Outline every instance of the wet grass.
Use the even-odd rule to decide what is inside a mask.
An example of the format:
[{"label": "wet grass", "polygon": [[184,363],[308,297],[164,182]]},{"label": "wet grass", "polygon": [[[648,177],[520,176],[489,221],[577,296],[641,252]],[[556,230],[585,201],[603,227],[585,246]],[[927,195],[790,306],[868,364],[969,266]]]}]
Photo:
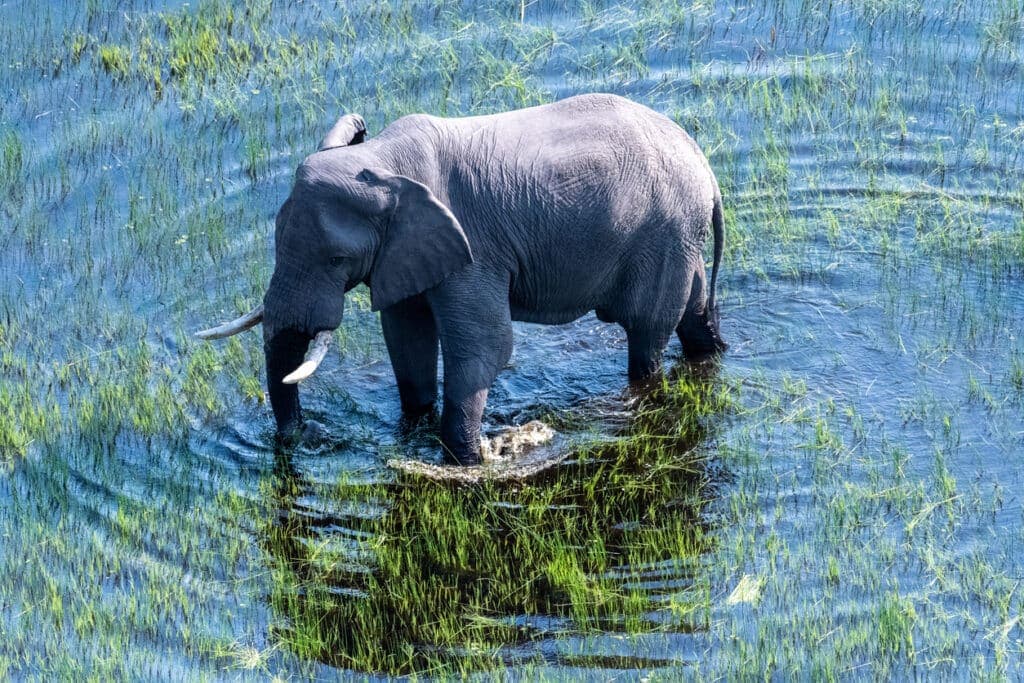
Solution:
[{"label": "wet grass", "polygon": [[[298,655],[358,671],[468,673],[509,663],[572,659],[541,648],[569,635],[687,632],[706,628],[710,611],[709,587],[699,572],[705,555],[714,545],[702,516],[709,499],[707,462],[698,445],[707,439],[707,423],[728,405],[729,395],[692,376],[673,381],[643,400],[618,440],[608,444],[578,447],[571,463],[527,484],[452,486],[412,478],[382,485],[337,481],[322,488],[305,480],[287,457],[279,456],[268,494],[278,512],[260,517],[269,520],[262,539],[276,577],[271,602],[284,619],[279,636]],[[323,501],[330,514],[308,509],[300,501],[313,497]]]},{"label": "wet grass", "polygon": [[[1024,647],[1022,618],[1024,398],[1024,100],[1020,3],[760,2],[728,7],[705,3],[500,3],[486,8],[448,2],[275,4],[204,1],[187,5],[48,4],[28,16],[18,3],[0,8],[0,87],[0,272],[0,678],[328,678],[339,670],[442,675],[512,668],[521,677],[549,679],[643,673],[654,678],[1020,678]],[[404,444],[390,430],[397,416],[380,335],[363,290],[351,297],[338,340],[345,356],[308,389],[309,403],[337,433],[331,444],[285,458],[272,452],[257,333],[214,346],[194,343],[190,330],[252,307],[269,279],[271,222],[297,164],[343,111],[363,113],[372,134],[401,114],[420,111],[451,115],[500,111],[594,89],[624,93],[679,120],[706,150],[724,191],[728,229],[722,300],[730,352],[712,377],[680,371],[648,399],[611,419],[615,396],[571,388],[608,345],[563,346],[542,361],[562,384],[524,380],[537,399],[525,412],[543,417],[568,437],[574,457],[543,478],[520,485],[453,488],[396,478],[382,463]]]}]

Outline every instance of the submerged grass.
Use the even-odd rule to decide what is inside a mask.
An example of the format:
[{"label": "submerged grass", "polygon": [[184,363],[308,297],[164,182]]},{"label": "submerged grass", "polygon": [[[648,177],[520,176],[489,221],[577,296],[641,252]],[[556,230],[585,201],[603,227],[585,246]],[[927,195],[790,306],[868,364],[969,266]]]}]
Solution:
[{"label": "submerged grass", "polygon": [[[513,678],[642,675],[658,678],[1020,678],[1022,670],[1022,478],[1024,374],[1020,280],[1024,273],[1024,100],[1020,3],[756,2],[726,7],[704,2],[466,4],[444,0],[383,3],[138,3],[127,9],[94,0],[41,6],[28,18],[17,3],[0,8],[0,87],[0,250],[0,678],[330,678],[340,673],[464,674],[512,669]],[[539,382],[518,366],[508,403],[533,390],[541,403],[528,408],[573,438],[570,462],[528,484],[455,488],[399,478],[382,469],[382,454],[407,445],[392,434],[393,399],[380,336],[364,290],[353,292],[338,339],[347,357],[306,390],[312,412],[327,417],[337,437],[319,450],[274,457],[262,391],[260,337],[252,333],[218,346],[193,343],[188,331],[259,302],[270,273],[272,219],[295,167],[342,111],[362,112],[373,134],[399,115],[422,110],[451,116],[505,110],[594,89],[626,94],[680,121],[707,152],[725,194],[728,230],[722,299],[730,350],[713,380],[684,372],[629,410],[626,422],[605,419],[589,391],[572,387],[614,338],[581,335],[541,361],[565,386]],[[496,420],[508,420],[500,394],[490,406]]]}]

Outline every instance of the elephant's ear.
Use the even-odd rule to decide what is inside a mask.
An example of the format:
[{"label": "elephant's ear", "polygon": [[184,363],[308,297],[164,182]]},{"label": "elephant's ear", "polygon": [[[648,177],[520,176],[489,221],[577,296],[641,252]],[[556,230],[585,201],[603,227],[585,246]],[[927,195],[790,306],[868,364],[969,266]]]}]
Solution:
[{"label": "elephant's ear", "polygon": [[324,151],[332,148],[360,144],[365,140],[366,128],[363,118],[357,114],[346,114],[339,119],[320,143],[317,151]]},{"label": "elephant's ear", "polygon": [[426,186],[407,177],[399,175],[382,176],[368,169],[360,173],[359,180],[376,185],[385,185],[396,198],[394,209],[387,226],[370,274],[371,304],[374,311],[385,309],[401,300],[418,294],[438,284],[452,273],[472,263],[473,259],[467,238],[457,219],[433,194]]}]

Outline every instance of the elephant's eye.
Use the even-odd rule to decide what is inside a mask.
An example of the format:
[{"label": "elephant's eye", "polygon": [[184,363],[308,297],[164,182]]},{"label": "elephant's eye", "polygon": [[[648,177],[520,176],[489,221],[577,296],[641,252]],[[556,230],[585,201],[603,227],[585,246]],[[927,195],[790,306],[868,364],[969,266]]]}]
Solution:
[{"label": "elephant's eye", "polygon": [[330,265],[333,267],[339,267],[345,262],[345,258],[342,256],[335,256],[330,258]]}]

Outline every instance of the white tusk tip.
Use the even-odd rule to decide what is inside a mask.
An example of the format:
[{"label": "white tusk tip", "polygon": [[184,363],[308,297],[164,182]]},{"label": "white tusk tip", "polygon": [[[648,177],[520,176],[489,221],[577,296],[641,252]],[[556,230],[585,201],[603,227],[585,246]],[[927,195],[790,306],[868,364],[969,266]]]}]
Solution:
[{"label": "white tusk tip", "polygon": [[319,364],[312,361],[305,361],[294,371],[282,379],[282,383],[291,385],[299,383],[311,376],[317,368]]},{"label": "white tusk tip", "polygon": [[329,348],[332,336],[332,332],[328,330],[317,333],[303,363],[294,371],[282,379],[282,383],[287,384],[296,384],[306,379],[315,372],[323,360]]}]

